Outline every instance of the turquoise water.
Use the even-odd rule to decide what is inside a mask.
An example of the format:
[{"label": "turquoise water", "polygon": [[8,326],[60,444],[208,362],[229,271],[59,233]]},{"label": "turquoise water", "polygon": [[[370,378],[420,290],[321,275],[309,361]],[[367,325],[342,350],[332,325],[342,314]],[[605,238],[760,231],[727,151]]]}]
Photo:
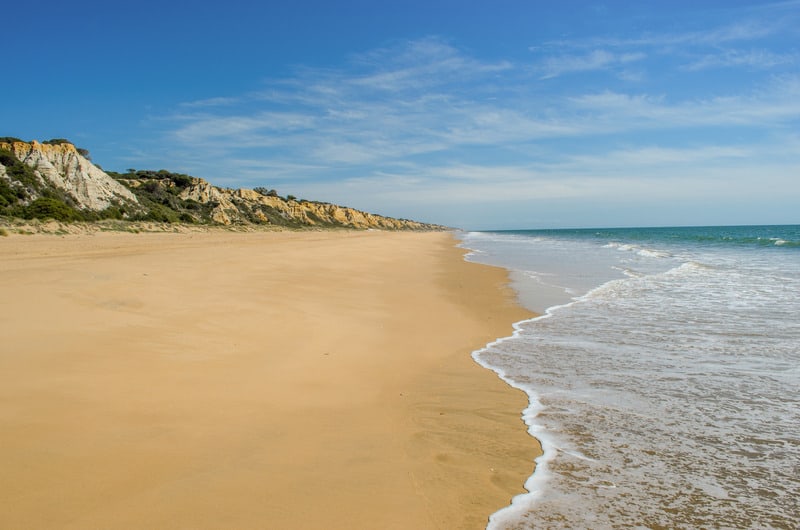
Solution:
[{"label": "turquoise water", "polygon": [[545,451],[526,487],[531,491],[491,517],[489,528],[800,528],[800,255],[800,226],[758,226],[750,227],[650,228],[476,232],[462,234],[464,246],[473,250],[468,259],[509,268],[521,301],[544,316],[518,324],[516,334],[475,353],[477,360],[529,394],[531,406],[523,413],[531,434],[542,441]]},{"label": "turquoise water", "polygon": [[764,248],[775,247],[796,248],[800,247],[800,225],[767,225],[763,226],[681,227],[585,229],[540,230],[526,230],[494,232],[500,234],[515,234],[533,237],[547,237],[576,240],[613,241],[623,241],[631,243],[645,243],[652,244],[663,243],[669,245],[690,245],[722,247],[744,247]]}]

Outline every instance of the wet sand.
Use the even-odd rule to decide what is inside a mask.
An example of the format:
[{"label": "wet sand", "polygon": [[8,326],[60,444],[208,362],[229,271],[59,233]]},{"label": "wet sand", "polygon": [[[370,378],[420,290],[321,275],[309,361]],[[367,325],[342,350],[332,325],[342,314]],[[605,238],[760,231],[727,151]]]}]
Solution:
[{"label": "wet sand", "polygon": [[527,398],[472,361],[470,352],[512,331],[511,323],[530,316],[516,304],[503,270],[465,262],[448,233],[314,232],[212,233],[15,236],[0,238],[0,332],[0,528],[380,528],[385,529],[484,528],[488,515],[508,504],[532,471],[537,449],[519,416]]}]

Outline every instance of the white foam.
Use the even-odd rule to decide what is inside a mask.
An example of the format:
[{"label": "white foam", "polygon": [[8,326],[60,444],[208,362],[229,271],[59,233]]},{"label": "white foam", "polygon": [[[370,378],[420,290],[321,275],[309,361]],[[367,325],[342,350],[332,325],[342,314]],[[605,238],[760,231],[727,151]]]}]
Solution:
[{"label": "white foam", "polygon": [[668,258],[673,257],[671,253],[664,251],[648,249],[642,249],[638,251],[639,255],[647,257],[660,258]]},{"label": "white foam", "polygon": [[[571,301],[548,308],[541,317],[515,324],[514,333],[472,354],[478,363],[497,372],[505,382],[528,393],[530,404],[522,413],[529,432],[545,449],[525,487],[528,493],[515,497],[509,506],[491,516],[488,528],[653,527],[709,527],[724,519],[732,527],[743,527],[755,521],[793,521],[791,500],[800,497],[800,485],[792,475],[792,462],[800,461],[800,447],[789,439],[800,422],[800,397],[796,393],[800,361],[800,325],[795,316],[800,313],[800,264],[795,257],[772,251],[762,257],[748,250],[669,251],[669,257],[640,256],[641,248],[616,252],[620,245],[543,243],[537,248],[555,249],[559,257],[588,262],[594,254],[611,251],[619,257],[613,266],[621,278],[602,279],[596,263],[586,263],[589,277],[554,275],[548,270],[521,267],[531,285],[562,283],[562,279],[603,280]],[[766,498],[759,491],[772,492]]]},{"label": "white foam", "polygon": [[534,460],[535,464],[534,473],[525,481],[524,488],[528,492],[514,496],[509,505],[491,515],[486,529],[499,529],[511,523],[530,510],[535,500],[542,492],[548,479],[548,464],[554,457],[558,449],[554,438],[543,426],[536,423],[536,418],[543,408],[536,393],[529,387],[519,384],[508,376],[504,370],[488,363],[482,359],[481,354],[507,341],[516,339],[522,331],[523,324],[550,317],[551,311],[556,308],[551,308],[543,315],[513,324],[513,332],[511,336],[498,339],[473,353],[473,359],[484,368],[492,370],[505,382],[510,386],[523,391],[528,395],[529,404],[522,412],[522,419],[528,428],[528,432],[541,446],[542,454]]}]

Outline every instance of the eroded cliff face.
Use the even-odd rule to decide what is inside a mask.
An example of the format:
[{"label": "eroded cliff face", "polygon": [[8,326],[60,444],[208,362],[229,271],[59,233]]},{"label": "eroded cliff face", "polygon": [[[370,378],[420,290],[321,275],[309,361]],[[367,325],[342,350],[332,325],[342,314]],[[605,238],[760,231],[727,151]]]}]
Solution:
[{"label": "eroded cliff face", "polygon": [[74,145],[67,143],[51,145],[33,142],[0,142],[0,148],[11,151],[20,161],[34,169],[36,175],[45,182],[62,190],[73,198],[80,209],[99,211],[104,210],[116,202],[138,203],[137,198],[132,192],[108,175],[79,153]]},{"label": "eroded cliff face", "polygon": [[[38,142],[0,141],[0,149],[11,151],[19,162],[33,169],[26,184],[18,179],[17,183],[0,163],[0,177],[19,189],[24,186],[27,191],[19,199],[12,196],[8,200],[16,210],[11,214],[29,218],[23,209],[54,188],[58,188],[74,202],[70,207],[99,212],[115,205],[118,217],[125,220],[230,225],[266,225],[291,228],[313,227],[322,228],[337,227],[363,229],[410,230],[442,229],[442,226],[386,217],[328,203],[289,199],[248,189],[233,189],[216,187],[203,179],[164,171],[135,171],[126,175],[116,174],[113,178],[92,163],[71,143],[43,144]],[[30,185],[31,180],[38,180],[38,184]]]},{"label": "eroded cliff face", "polygon": [[[280,224],[280,218],[293,225],[317,227],[328,227],[335,226],[364,229],[415,230],[440,229],[444,227],[413,221],[386,217],[332,204],[306,201],[300,201],[265,195],[250,189],[229,189],[214,187],[203,179],[195,178],[190,185],[181,192],[179,197],[184,200],[192,200],[202,204],[215,204],[211,214],[213,221],[224,225],[253,223]],[[275,222],[275,215],[280,216],[279,223]]]}]

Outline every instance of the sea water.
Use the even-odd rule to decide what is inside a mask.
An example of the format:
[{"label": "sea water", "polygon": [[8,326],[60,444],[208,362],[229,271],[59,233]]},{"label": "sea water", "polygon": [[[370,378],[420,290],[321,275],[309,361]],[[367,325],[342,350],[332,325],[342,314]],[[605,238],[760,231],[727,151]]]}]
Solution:
[{"label": "sea water", "polygon": [[529,491],[490,518],[489,528],[800,528],[800,226],[729,227],[475,232],[462,234],[463,246],[472,250],[467,259],[508,268],[523,304],[544,316],[516,324],[516,333],[475,353],[475,359],[530,395],[530,407],[522,414],[531,434],[541,441],[544,452],[526,486]]}]

